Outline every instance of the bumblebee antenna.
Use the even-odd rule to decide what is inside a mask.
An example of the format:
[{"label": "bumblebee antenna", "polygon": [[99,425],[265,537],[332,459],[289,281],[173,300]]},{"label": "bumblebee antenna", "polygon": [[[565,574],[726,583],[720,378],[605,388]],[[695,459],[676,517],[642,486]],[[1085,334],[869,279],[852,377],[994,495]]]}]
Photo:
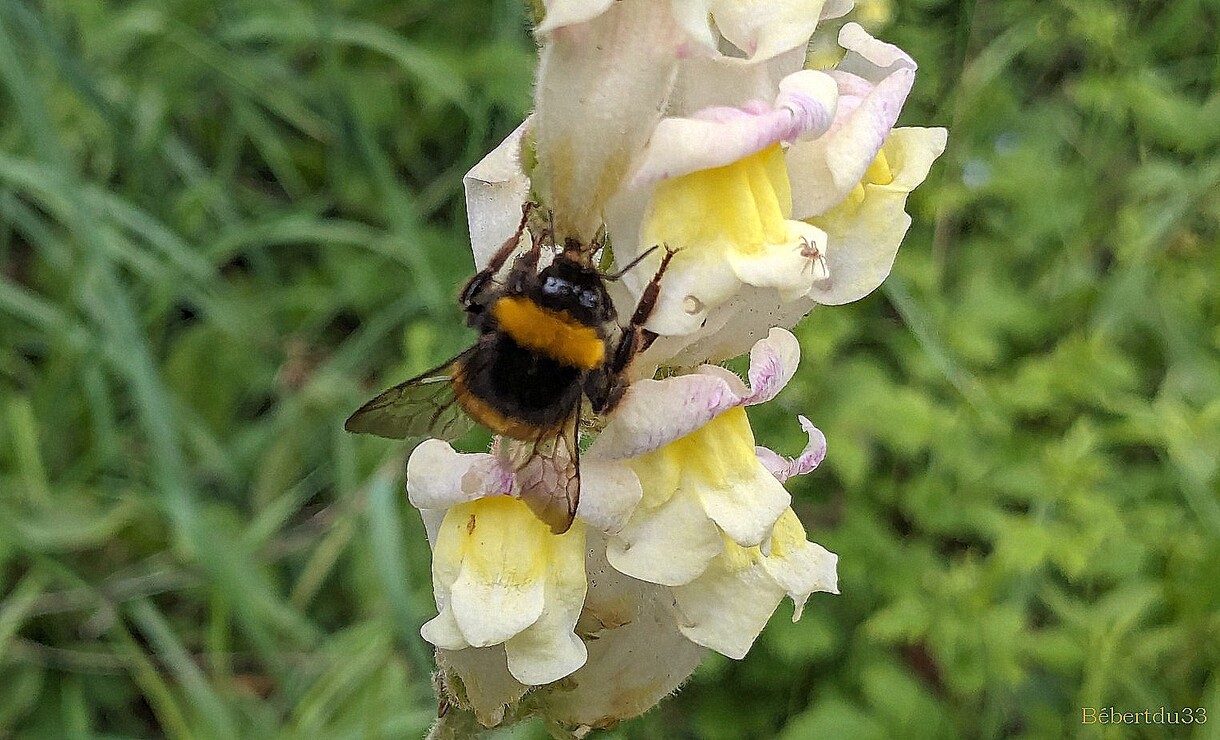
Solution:
[{"label": "bumblebee antenna", "polygon": [[[654,245],[642,253],[632,260],[618,272],[610,274],[602,274],[603,279],[611,281],[616,281],[661,247],[663,245]],[[673,252],[677,250],[671,250],[666,246],[667,252]]]}]

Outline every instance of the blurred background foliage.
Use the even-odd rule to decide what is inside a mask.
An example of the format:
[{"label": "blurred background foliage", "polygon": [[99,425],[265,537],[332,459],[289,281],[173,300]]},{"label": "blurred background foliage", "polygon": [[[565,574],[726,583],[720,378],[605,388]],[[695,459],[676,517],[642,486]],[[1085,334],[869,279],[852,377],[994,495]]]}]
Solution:
[{"label": "blurred background foliage", "polygon": [[[132,0],[0,0],[0,737],[420,737],[435,713],[419,624],[433,614],[424,530],[401,493],[402,445],[344,435],[340,422],[371,391],[428,367],[468,342],[451,296],[470,269],[459,177],[528,113],[534,53],[519,0]],[[789,390],[753,417],[760,441],[793,452],[804,442],[792,415],[805,412],[831,440],[826,464],[791,487],[811,537],[841,554],[841,596],[818,595],[797,625],[784,605],[744,662],[710,657],[683,692],[607,738],[1220,737],[1220,294],[1213,286],[1220,269],[1220,6],[1216,1],[988,0],[865,0],[857,16],[922,64],[903,122],[951,127],[950,148],[909,204],[915,221],[886,287],[855,305],[817,310],[799,329],[805,362]],[[1081,727],[1081,706],[1127,710],[1206,706],[1211,722],[1198,728]],[[502,735],[535,738],[542,730],[529,725]]]}]

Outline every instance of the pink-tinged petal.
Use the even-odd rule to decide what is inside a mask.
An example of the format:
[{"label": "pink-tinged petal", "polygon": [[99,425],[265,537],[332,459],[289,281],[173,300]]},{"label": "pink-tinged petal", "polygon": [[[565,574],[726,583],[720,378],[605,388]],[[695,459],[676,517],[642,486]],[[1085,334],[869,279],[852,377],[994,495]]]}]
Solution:
[{"label": "pink-tinged petal", "polygon": [[728,388],[734,401],[733,407],[742,405],[744,399],[750,395],[751,391],[743,379],[734,372],[720,365],[704,364],[694,369],[694,374],[718,378],[722,380]]},{"label": "pink-tinged petal", "polygon": [[412,453],[407,463],[407,487],[409,499],[418,509],[444,509],[485,496],[511,494],[513,483],[513,471],[503,466],[493,455],[485,453],[457,453],[448,443],[441,440],[429,439],[418,445]]},{"label": "pink-tinged petal", "polygon": [[642,488],[636,474],[625,464],[616,460],[599,459],[591,456],[585,456],[580,465],[581,491],[577,517],[598,531],[612,534],[620,531],[627,522],[642,498]]},{"label": "pink-tinged petal", "polygon": [[523,171],[519,160],[522,137],[531,125],[531,120],[527,119],[495,149],[471,169],[463,178],[467,206],[469,230],[476,268],[483,266],[503,243],[514,234],[520,221],[522,206],[529,197],[530,181]]},{"label": "pink-tinged petal", "polygon": [[589,241],[603,224],[606,203],[619,188],[630,164],[642,149],[668,100],[678,66],[678,50],[685,36],[675,23],[668,4],[649,0],[621,0],[588,22],[559,28],[544,36],[535,96],[534,130],[538,165],[533,171],[534,185],[554,212],[557,233]]},{"label": "pink-tinged petal", "polygon": [[[787,159],[793,199],[793,217],[805,219],[825,212],[845,198],[861,179],[876,157],[894,125],[914,81],[915,67],[913,60],[898,48],[873,39],[855,23],[845,25],[840,34],[840,42],[850,52],[832,74],[839,86],[839,108],[829,132],[818,140],[798,142],[788,150]],[[830,277],[837,279],[832,268]]]},{"label": "pink-tinged petal", "polygon": [[794,48],[805,48],[822,14],[824,0],[711,0],[707,5],[717,28],[723,37],[743,52],[753,62],[767,59]]},{"label": "pink-tinged petal", "polygon": [[808,295],[818,303],[836,305],[858,300],[878,288],[890,272],[900,244],[912,221],[904,209],[910,191],[923,181],[936,158],[945,150],[947,132],[939,128],[901,128],[893,131],[882,149],[893,178],[885,183],[862,182],[857,194],[811,220],[827,231],[829,244],[825,257],[832,280],[815,284]]},{"label": "pink-tinged petal", "polygon": [[615,0],[544,0],[545,14],[543,20],[535,29],[537,34],[543,35],[562,27],[573,25],[587,21],[602,14],[612,5]]},{"label": "pink-tinged petal", "polygon": [[784,479],[780,477],[781,474],[789,464],[789,460],[770,449],[762,446],[757,446],[755,450],[756,456],[766,469],[782,482]]},{"label": "pink-tinged petal", "polygon": [[631,384],[609,421],[590,449],[588,456],[617,459],[633,457],[659,448],[700,428],[717,415],[739,403],[740,397],[723,377],[700,374],[690,374],[658,380],[644,379]]},{"label": "pink-tinged petal", "polygon": [[780,82],[780,92],[773,105],[754,104],[744,108],[719,106],[703,109],[686,118],[665,118],[658,123],[645,149],[642,162],[631,177],[631,187],[640,188],[655,182],[696,171],[727,165],[782,141],[793,141],[802,136],[819,136],[827,129],[834,118],[838,84],[827,74],[803,69]]},{"label": "pink-tinged petal", "polygon": [[807,445],[796,458],[786,458],[765,447],[756,447],[756,453],[760,461],[776,479],[782,483],[792,477],[806,474],[817,468],[825,457],[827,446],[825,435],[804,416],[798,416],[802,428],[808,435]]},{"label": "pink-tinged petal", "polygon": [[800,360],[800,346],[794,335],[785,329],[776,327],[770,330],[766,339],[757,342],[750,351],[750,365],[748,373],[751,391],[750,395],[743,400],[744,405],[752,405],[766,402],[773,398],[784,388],[794,375]]},{"label": "pink-tinged petal", "polygon": [[607,557],[611,565],[621,573],[652,583],[673,586],[691,582],[702,573],[723,548],[722,536],[694,497],[679,493],[671,497],[661,506],[645,515],[635,517],[622,531],[610,538],[607,547]]}]

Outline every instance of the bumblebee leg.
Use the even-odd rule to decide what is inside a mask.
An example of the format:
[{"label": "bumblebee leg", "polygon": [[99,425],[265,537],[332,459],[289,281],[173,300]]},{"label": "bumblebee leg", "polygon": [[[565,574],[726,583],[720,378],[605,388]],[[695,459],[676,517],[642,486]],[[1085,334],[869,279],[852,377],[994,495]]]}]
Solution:
[{"label": "bumblebee leg", "polygon": [[484,296],[487,287],[494,277],[517,248],[520,240],[532,211],[537,208],[537,204],[528,200],[522,207],[522,217],[515,232],[492,256],[485,267],[474,275],[465,285],[459,295],[459,301],[465,311],[471,314],[480,314],[484,306],[481,300]]},{"label": "bumblebee leg", "polygon": [[660,289],[660,282],[676,251],[666,247],[666,253],[658,269],[642,293],[629,323],[624,329],[610,361],[589,377],[585,387],[595,413],[603,414],[613,411],[628,386],[623,375],[636,355],[648,348],[658,338],[656,334],[643,327],[655,309]]}]

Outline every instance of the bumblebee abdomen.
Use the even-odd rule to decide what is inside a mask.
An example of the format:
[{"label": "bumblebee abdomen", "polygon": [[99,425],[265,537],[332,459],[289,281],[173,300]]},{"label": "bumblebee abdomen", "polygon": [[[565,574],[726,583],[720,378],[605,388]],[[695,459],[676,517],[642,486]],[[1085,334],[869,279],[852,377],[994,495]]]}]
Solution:
[{"label": "bumblebee abdomen", "polygon": [[605,341],[596,328],[580,322],[567,313],[543,307],[526,296],[503,296],[492,305],[492,312],[500,330],[510,337],[521,347],[544,355],[566,366],[582,370],[591,370],[601,365],[605,358]]},{"label": "bumblebee abdomen", "polygon": [[557,430],[573,414],[582,392],[581,379],[583,371],[536,350],[523,346],[507,333],[486,336],[455,372],[452,379],[460,406],[478,423],[495,433],[518,439],[532,439]]}]

